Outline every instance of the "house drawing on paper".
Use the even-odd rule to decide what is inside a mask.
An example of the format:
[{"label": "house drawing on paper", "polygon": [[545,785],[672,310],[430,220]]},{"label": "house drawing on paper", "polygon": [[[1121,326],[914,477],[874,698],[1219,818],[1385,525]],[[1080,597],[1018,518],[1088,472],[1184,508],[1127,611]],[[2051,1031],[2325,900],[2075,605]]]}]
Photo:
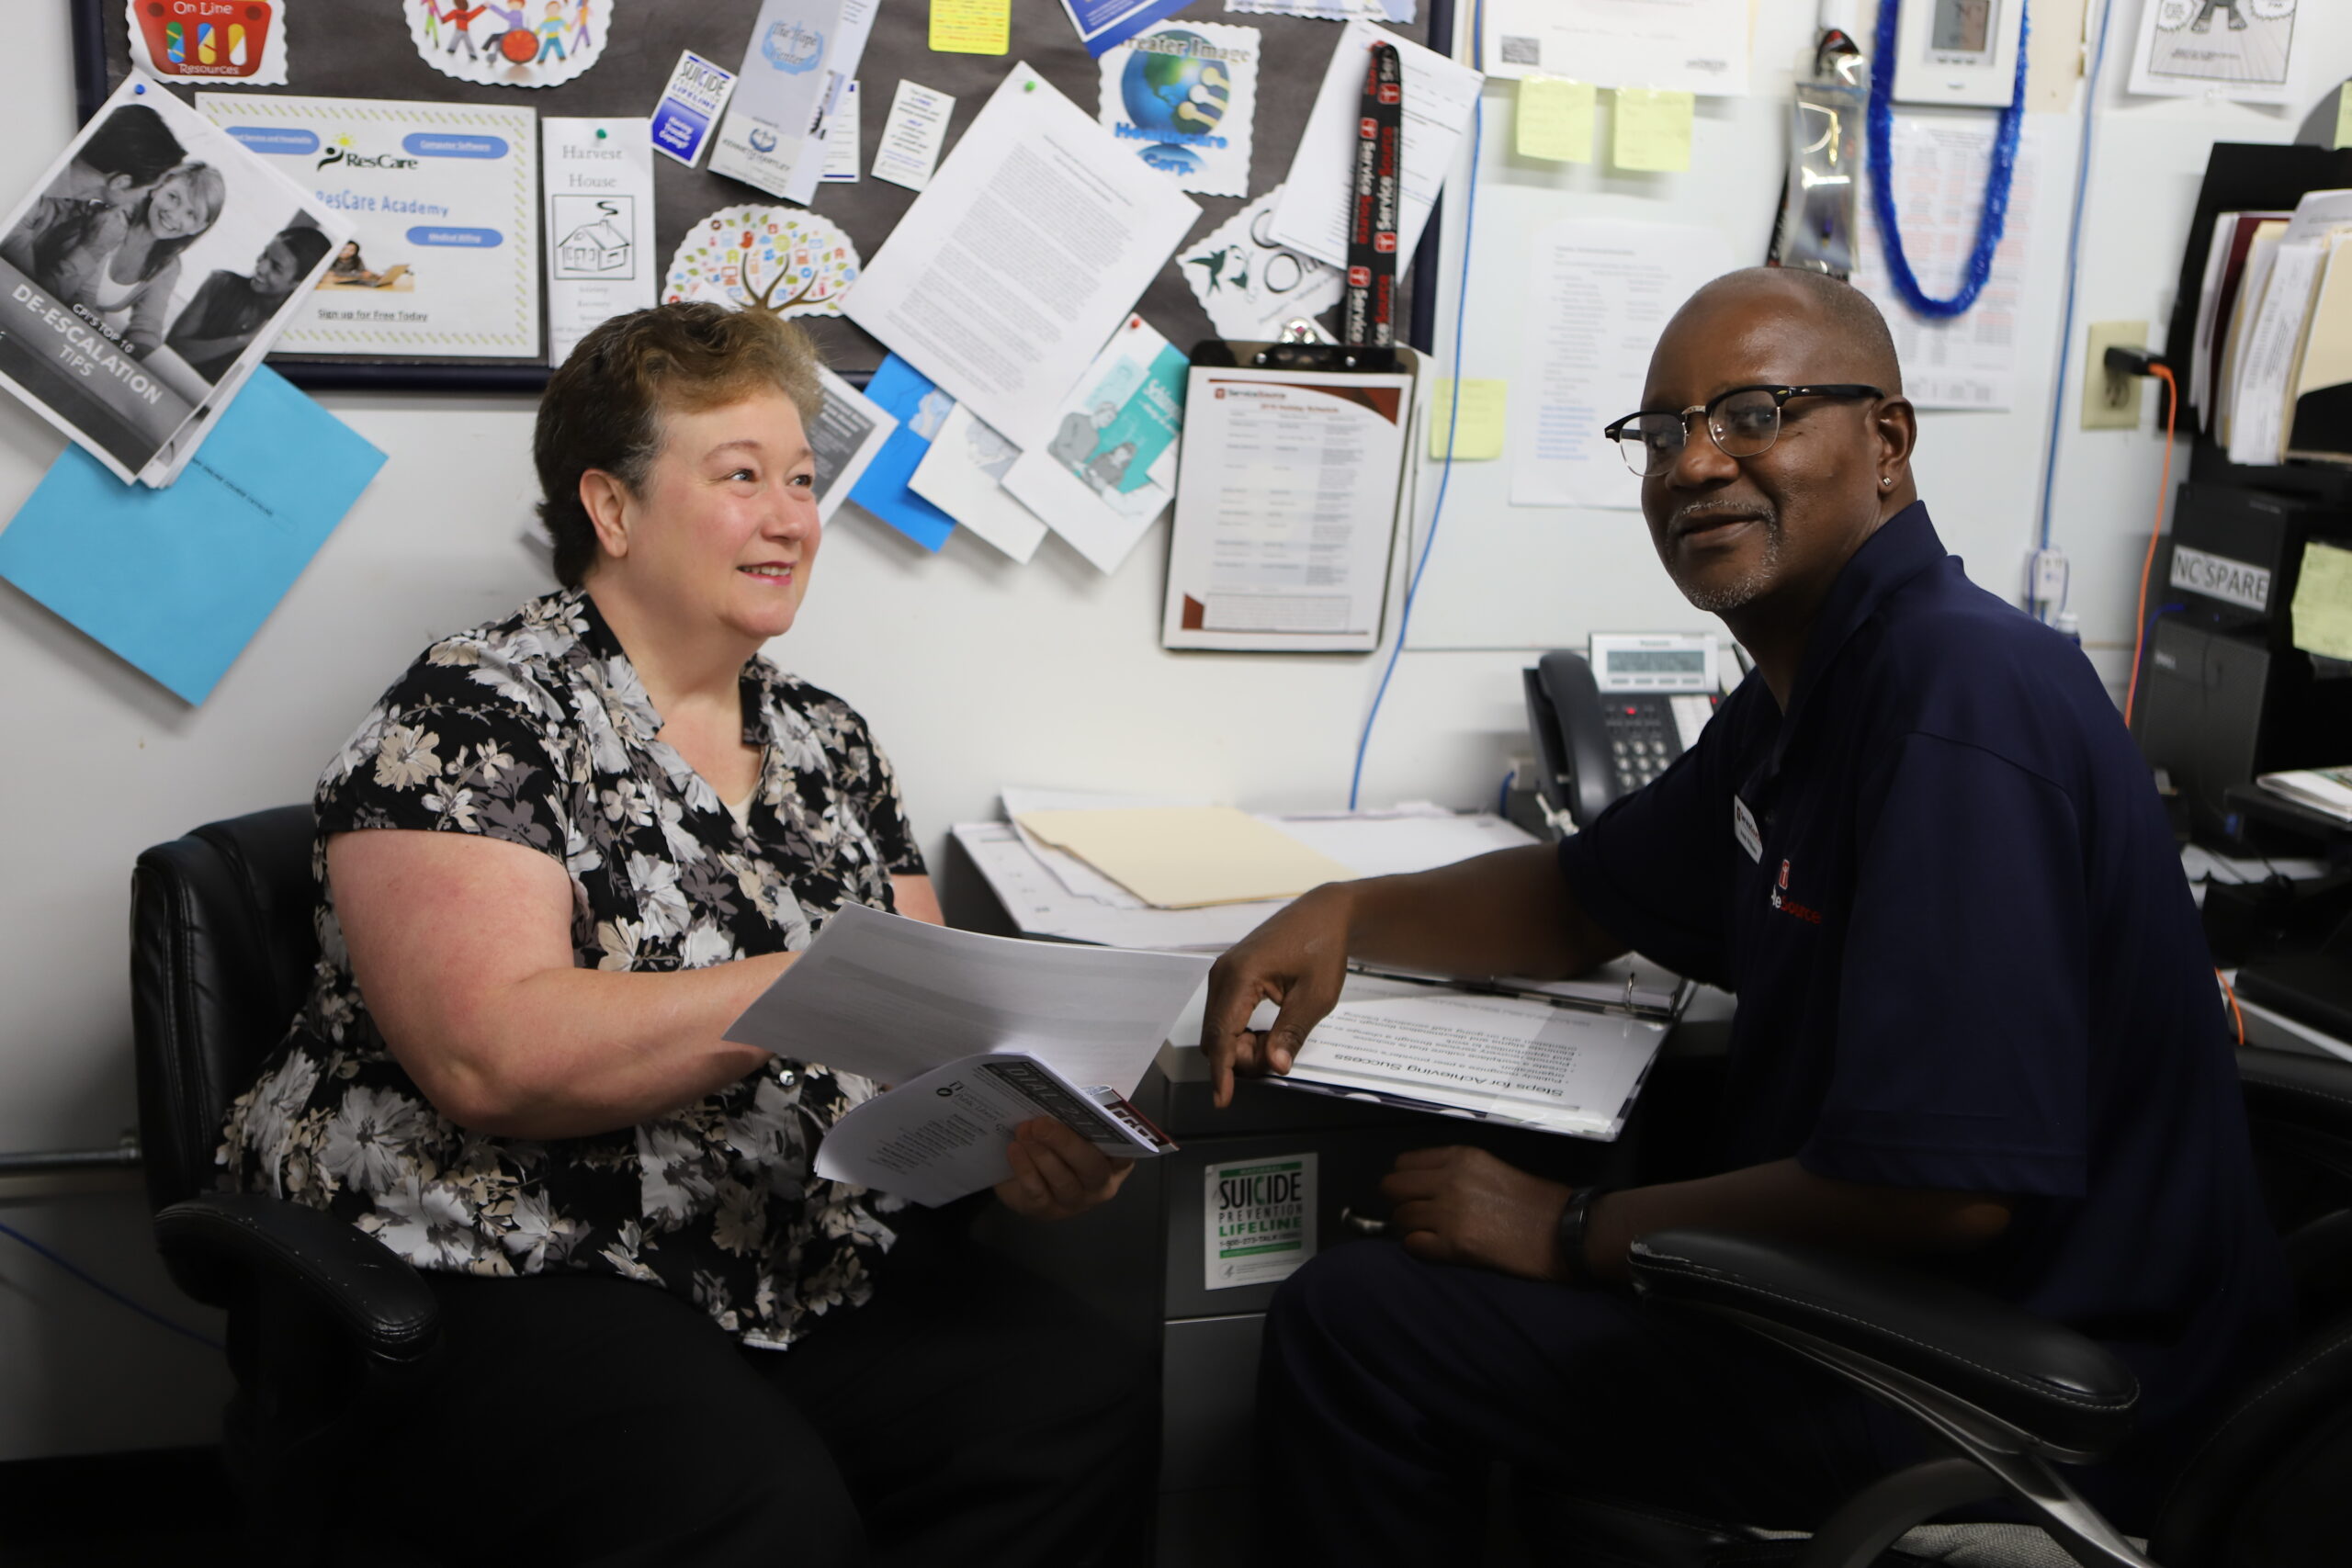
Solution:
[{"label": "house drawing on paper", "polygon": [[631,245],[629,238],[606,216],[575,228],[559,243],[560,265],[566,273],[602,275],[628,270],[631,259]]}]

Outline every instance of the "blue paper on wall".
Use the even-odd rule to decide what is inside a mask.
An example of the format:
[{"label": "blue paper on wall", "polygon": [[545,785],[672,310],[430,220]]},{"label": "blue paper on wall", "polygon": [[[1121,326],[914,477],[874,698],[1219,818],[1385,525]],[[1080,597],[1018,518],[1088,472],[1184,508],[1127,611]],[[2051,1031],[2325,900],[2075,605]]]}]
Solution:
[{"label": "blue paper on wall", "polygon": [[956,525],[953,517],[909,488],[909,481],[955,404],[953,400],[896,355],[889,355],[874,372],[865,394],[899,422],[851,491],[848,499],[930,551],[939,551]]},{"label": "blue paper on wall", "polygon": [[261,367],[219,415],[219,423],[177,481],[165,491],[121,483],[79,446],[69,446],[0,536],[0,575],[193,705],[207,696],[382,465],[384,455],[274,372]]}]

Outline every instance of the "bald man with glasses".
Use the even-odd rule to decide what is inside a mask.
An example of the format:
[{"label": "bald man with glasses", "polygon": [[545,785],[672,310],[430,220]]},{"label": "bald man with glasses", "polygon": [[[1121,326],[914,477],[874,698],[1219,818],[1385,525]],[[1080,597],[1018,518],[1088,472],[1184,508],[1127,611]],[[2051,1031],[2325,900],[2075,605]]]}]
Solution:
[{"label": "bald man with glasses", "polygon": [[[1643,482],[1643,510],[1662,565],[1692,604],[1720,616],[1757,664],[1681,760],[1564,843],[1315,890],[1231,950],[1214,969],[1203,1042],[1224,1104],[1236,1072],[1284,1072],[1354,960],[1466,975],[1570,976],[1628,951],[1736,994],[1717,1174],[1663,1186],[1572,1191],[1466,1147],[1407,1153],[1383,1184],[1399,1239],[1332,1247],[1284,1284],[1265,1327],[1258,1458],[1267,1562],[1427,1562],[1465,1538],[1494,1459],[1567,1474],[1581,1490],[1770,1527],[1809,1529],[1860,1484],[1927,1453],[1911,1424],[1805,1364],[1725,1326],[1645,1310],[1623,1290],[1630,1244],[1647,1232],[1694,1225],[1905,1258],[2079,1329],[2129,1363],[2143,1383],[2139,1436],[2073,1480],[2122,1529],[2142,1534],[2186,1444],[2290,1322],[2285,1272],[2257,1192],[2222,1011],[2199,926],[2149,773],[2081,651],[1970,581],[1931,526],[1910,468],[1918,428],[1883,320],[1860,293],[1815,273],[1753,269],[1708,284],[1670,321],[1652,357],[1642,409],[1606,428]],[[1248,1028],[1261,998],[1280,1008],[1268,1030]]]}]

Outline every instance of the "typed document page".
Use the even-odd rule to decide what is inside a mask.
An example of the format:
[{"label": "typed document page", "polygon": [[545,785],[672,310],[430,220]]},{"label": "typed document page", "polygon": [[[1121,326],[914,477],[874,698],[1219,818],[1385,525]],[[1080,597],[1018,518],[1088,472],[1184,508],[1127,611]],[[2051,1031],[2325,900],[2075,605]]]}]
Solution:
[{"label": "typed document page", "polygon": [[1400,491],[1412,379],[1408,374],[1372,375],[1325,372],[1194,368],[1187,396],[1188,435],[1181,459],[1162,634],[1165,647],[1300,651],[1368,651],[1378,645]]},{"label": "typed document page", "polygon": [[1290,1078],[1318,1087],[1407,1100],[1576,1135],[1611,1140],[1621,1131],[1625,1112],[1667,1032],[1667,1024],[1619,1014],[1579,1011],[1536,999],[1458,994],[1342,1003],[1314,1029],[1295,1058]]},{"label": "typed document page", "polygon": [[1206,956],[1029,942],[952,930],[851,904],[832,916],[810,947],[729,1028],[728,1040],[897,1085],[966,1056],[1001,1051],[1021,1052],[1043,1061],[1071,1082],[1131,1093],[1210,965]]},{"label": "typed document page", "polygon": [[843,312],[1019,448],[1042,447],[1054,437],[1058,406],[1199,216],[1200,208],[1026,65],[1020,65],[1000,85],[845,300]]}]

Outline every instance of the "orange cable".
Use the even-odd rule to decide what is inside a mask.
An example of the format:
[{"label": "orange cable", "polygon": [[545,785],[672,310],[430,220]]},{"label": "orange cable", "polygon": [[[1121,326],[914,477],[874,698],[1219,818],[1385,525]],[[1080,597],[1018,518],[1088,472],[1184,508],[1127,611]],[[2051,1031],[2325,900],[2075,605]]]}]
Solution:
[{"label": "orange cable", "polygon": [[2222,988],[2235,1023],[2237,1046],[2244,1047],[2246,1043],[2245,1019],[2234,994],[2234,989],[2222,969],[2216,967],[2214,973]]},{"label": "orange cable", "polygon": [[2140,576],[2135,618],[2135,639],[2124,715],[2128,728],[2134,714],[2137,683],[2147,634],[2147,604],[2148,584],[2165,518],[2179,402],[2179,389],[2170,367],[2153,363],[2149,373],[2162,378],[2166,388],[2166,420],[2162,476],[2155,514]]}]

